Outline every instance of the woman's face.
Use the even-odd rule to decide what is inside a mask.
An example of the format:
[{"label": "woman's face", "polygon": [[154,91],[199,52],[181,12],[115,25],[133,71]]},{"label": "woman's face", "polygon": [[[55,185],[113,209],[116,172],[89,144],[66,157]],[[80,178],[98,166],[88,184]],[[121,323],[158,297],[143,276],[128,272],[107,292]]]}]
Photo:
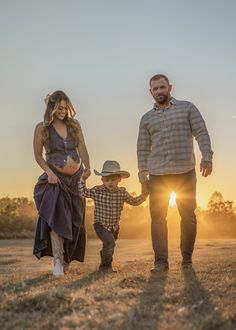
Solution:
[{"label": "woman's face", "polygon": [[66,101],[62,100],[62,102],[61,100],[56,111],[54,114],[54,118],[56,118],[62,121],[65,117],[68,111],[67,105]]}]

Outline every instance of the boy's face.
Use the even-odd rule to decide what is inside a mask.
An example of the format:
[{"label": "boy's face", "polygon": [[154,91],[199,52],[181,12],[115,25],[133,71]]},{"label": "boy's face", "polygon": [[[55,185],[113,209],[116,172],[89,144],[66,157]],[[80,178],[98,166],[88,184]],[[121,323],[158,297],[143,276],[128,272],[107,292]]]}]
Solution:
[{"label": "boy's face", "polygon": [[110,191],[115,191],[117,189],[118,185],[118,184],[121,180],[121,177],[118,175],[108,175],[110,176],[106,176],[102,177],[102,181],[106,188]]}]

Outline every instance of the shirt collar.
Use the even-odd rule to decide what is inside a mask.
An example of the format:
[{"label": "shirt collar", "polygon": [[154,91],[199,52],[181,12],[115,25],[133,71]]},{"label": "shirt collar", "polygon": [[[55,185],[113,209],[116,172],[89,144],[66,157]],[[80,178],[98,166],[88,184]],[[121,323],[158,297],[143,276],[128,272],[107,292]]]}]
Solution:
[{"label": "shirt collar", "polygon": [[118,191],[119,191],[119,187],[116,187],[118,188],[114,191],[110,191],[103,183],[102,188],[103,190],[109,193],[114,193]]},{"label": "shirt collar", "polygon": [[[173,97],[171,97],[170,102],[171,105],[175,105],[177,102],[175,98]],[[162,109],[161,110],[155,102],[153,108],[153,109],[159,111],[163,110]]]}]

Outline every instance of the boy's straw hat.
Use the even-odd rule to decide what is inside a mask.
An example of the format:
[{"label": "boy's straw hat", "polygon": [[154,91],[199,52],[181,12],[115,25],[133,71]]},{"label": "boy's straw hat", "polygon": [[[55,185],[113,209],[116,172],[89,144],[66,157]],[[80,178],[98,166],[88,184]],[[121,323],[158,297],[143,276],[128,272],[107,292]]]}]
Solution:
[{"label": "boy's straw hat", "polygon": [[102,172],[99,172],[95,170],[94,171],[95,174],[101,176],[119,175],[123,178],[128,178],[130,175],[130,173],[126,171],[120,169],[120,164],[116,161],[110,160],[106,160],[103,165]]}]

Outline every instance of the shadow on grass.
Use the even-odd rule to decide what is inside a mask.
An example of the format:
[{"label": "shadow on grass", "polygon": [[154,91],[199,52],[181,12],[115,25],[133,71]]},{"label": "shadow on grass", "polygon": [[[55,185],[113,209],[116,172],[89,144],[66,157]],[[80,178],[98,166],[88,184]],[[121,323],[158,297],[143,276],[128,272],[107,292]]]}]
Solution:
[{"label": "shadow on grass", "polygon": [[17,263],[21,261],[20,259],[10,259],[6,260],[0,260],[0,266],[2,265],[6,266],[4,265],[11,265]]},{"label": "shadow on grass", "polygon": [[137,303],[124,317],[121,324],[120,329],[154,329],[158,329],[159,320],[162,313],[165,290],[168,275],[167,271],[163,273],[151,274],[150,278],[148,279],[147,283],[142,292],[139,296]]},{"label": "shadow on grass", "polygon": [[180,313],[191,326],[193,329],[216,330],[226,330],[235,329],[236,325],[235,320],[224,320],[217,306],[213,305],[210,300],[210,293],[205,290],[201,284],[194,270],[195,269],[182,270],[184,281],[185,286],[183,294],[183,300],[184,306],[181,310]]},{"label": "shadow on grass", "polygon": [[40,285],[45,282],[50,278],[50,275],[48,274],[44,274],[37,277],[31,279],[25,280],[21,280],[15,283],[11,283],[3,284],[0,288],[0,293],[3,294],[10,294],[15,293],[13,294],[22,293],[29,291],[31,288],[32,287],[36,285]]},{"label": "shadow on grass", "polygon": [[[74,293],[76,289],[87,287],[104,276],[96,271],[89,274],[71,283],[62,283],[60,278],[58,279],[54,279],[50,282],[51,288],[39,294],[34,295],[34,291],[32,291],[30,298],[22,288],[22,284],[18,283],[16,286],[14,293],[20,294],[7,303],[5,307],[1,309],[0,314],[1,322],[9,329],[18,327],[24,329],[31,328],[35,322],[40,322],[40,328],[47,329],[58,327],[62,317],[72,313],[75,307],[77,311],[86,309],[88,305],[85,299],[81,298],[76,300],[76,306],[75,306],[72,293]],[[26,285],[26,291],[35,286],[36,288],[45,281],[52,277],[47,274],[36,278],[25,281]],[[12,290],[10,285],[2,289],[13,291]],[[30,316],[34,315],[33,320]]]}]

